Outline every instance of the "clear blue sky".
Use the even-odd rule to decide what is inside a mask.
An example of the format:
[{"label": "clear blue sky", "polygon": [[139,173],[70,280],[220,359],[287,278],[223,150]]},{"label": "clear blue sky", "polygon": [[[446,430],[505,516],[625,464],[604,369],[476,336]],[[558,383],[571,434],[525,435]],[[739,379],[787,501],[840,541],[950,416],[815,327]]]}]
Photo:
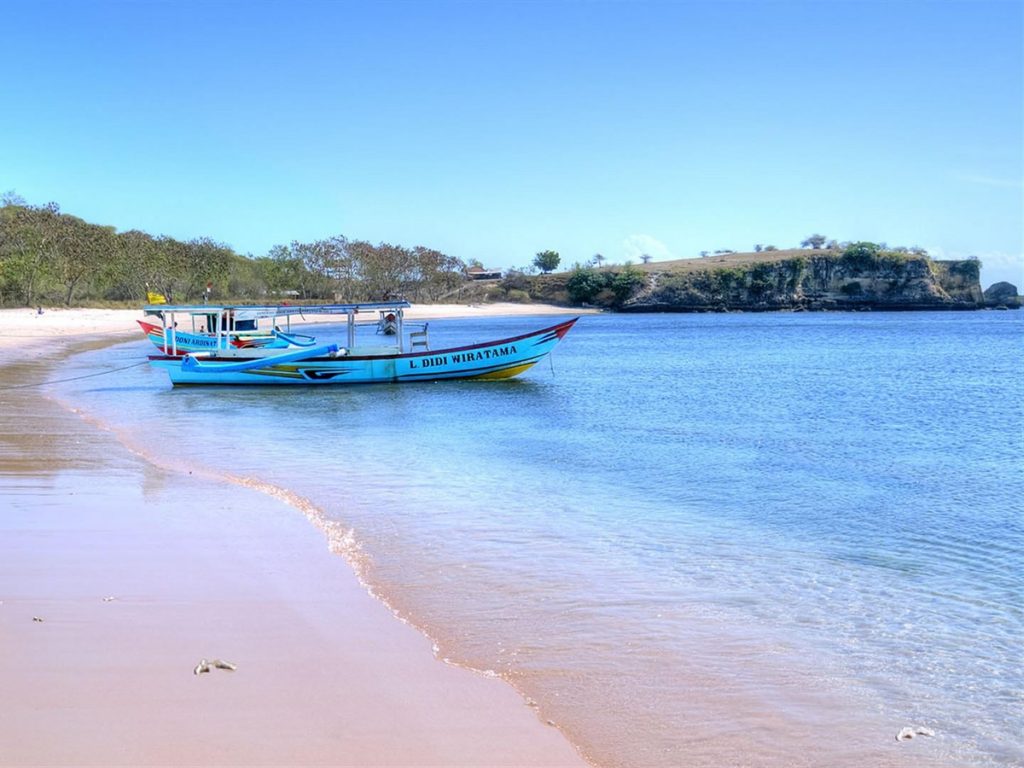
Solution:
[{"label": "clear blue sky", "polygon": [[273,244],[335,236],[431,247],[494,267],[525,266],[539,249],[556,249],[568,265],[599,252],[611,261],[689,257],[718,247],[749,251],[756,242],[790,248],[811,233],[924,247],[940,258],[980,256],[983,284],[1007,279],[1024,288],[1024,107],[1022,2],[827,2],[44,2],[0,0],[0,191],[13,189],[34,205],[56,200],[65,211],[95,222],[182,238],[210,236],[244,253],[263,256]]}]

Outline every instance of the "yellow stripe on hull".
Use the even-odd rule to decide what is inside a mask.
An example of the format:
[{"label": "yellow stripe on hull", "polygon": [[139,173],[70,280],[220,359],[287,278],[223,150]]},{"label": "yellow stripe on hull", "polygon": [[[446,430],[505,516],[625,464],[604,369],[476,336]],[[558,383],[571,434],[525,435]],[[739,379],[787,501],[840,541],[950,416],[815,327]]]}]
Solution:
[{"label": "yellow stripe on hull", "polygon": [[511,378],[527,370],[535,364],[531,362],[526,364],[516,366],[472,377],[474,379],[481,379],[490,380]]}]

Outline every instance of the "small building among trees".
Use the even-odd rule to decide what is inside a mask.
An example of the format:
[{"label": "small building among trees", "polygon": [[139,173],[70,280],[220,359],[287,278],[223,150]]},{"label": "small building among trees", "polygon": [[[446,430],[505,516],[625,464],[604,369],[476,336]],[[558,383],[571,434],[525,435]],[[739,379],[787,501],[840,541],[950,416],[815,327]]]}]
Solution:
[{"label": "small building among trees", "polygon": [[502,271],[499,269],[487,269],[481,266],[474,265],[466,269],[466,274],[468,279],[477,281],[488,280],[497,280],[502,278]]}]

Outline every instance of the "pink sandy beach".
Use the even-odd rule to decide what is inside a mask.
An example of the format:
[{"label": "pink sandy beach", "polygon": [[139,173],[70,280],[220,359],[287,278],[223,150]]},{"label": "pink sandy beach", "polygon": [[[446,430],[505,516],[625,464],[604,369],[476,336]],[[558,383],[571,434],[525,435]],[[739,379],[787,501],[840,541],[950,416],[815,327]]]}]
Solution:
[{"label": "pink sandy beach", "polygon": [[[436,660],[428,640],[367,593],[344,558],[330,551],[324,536],[296,508],[260,492],[155,467],[120,444],[115,436],[47,398],[44,382],[52,365],[81,345],[138,337],[137,310],[0,311],[0,661],[0,765],[425,765],[566,766],[587,764],[555,726],[547,723],[507,684]],[[483,307],[423,307],[409,317],[554,313],[547,308],[507,305]],[[201,658],[227,660],[238,668],[193,674]]]}]

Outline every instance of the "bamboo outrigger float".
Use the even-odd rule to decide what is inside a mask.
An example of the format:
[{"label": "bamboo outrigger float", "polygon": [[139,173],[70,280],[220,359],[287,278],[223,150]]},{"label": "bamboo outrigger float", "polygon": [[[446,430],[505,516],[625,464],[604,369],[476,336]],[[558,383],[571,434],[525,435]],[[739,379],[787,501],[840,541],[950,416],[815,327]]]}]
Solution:
[{"label": "bamboo outrigger float", "polygon": [[[428,325],[406,323],[403,316],[408,301],[354,304],[248,307],[156,305],[145,308],[146,313],[160,316],[163,326],[160,347],[166,354],[150,356],[151,365],[166,371],[173,385],[348,384],[422,381],[449,379],[498,379],[515,377],[544,358],[575,323],[578,317],[538,331],[491,342],[437,350],[429,349]],[[346,320],[346,344],[307,343],[275,346],[238,345],[232,318],[243,312],[255,319],[274,318],[276,333],[289,340],[296,336],[276,328],[276,321],[300,315],[339,315]],[[175,326],[177,315],[203,316],[212,319],[214,345],[203,352],[183,351],[177,344],[181,337]],[[377,312],[380,319],[363,325],[373,325],[380,335],[384,319],[394,329],[386,344],[359,344],[357,315]]]}]

